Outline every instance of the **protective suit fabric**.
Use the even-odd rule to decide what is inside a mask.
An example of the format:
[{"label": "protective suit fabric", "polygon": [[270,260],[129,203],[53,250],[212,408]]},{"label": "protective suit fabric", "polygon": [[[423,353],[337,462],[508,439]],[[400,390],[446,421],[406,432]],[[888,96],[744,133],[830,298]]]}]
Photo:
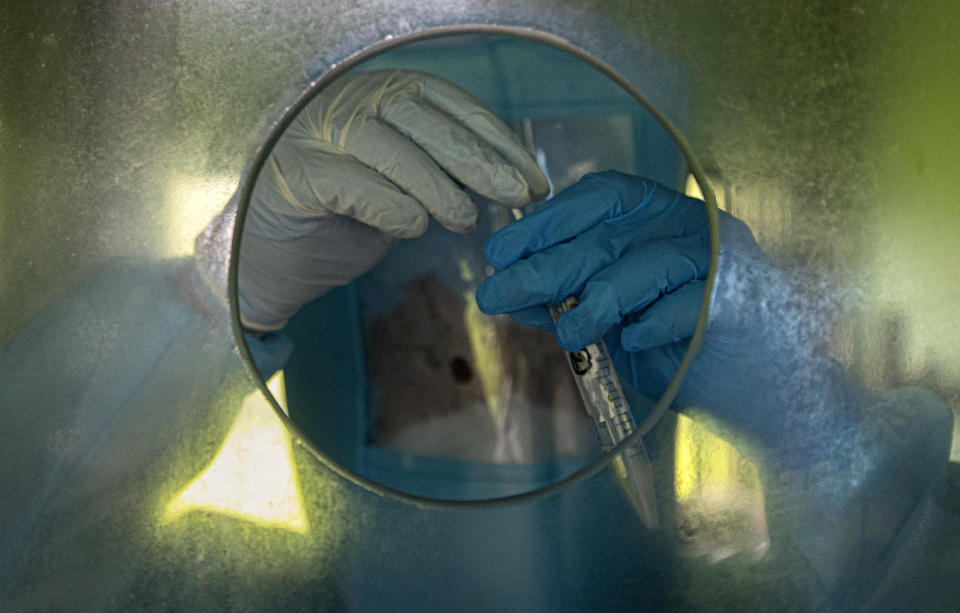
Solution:
[{"label": "protective suit fabric", "polygon": [[[180,544],[166,544],[154,507],[169,475],[157,467],[197,447],[184,436],[227,415],[253,387],[232,349],[228,331],[209,322],[177,296],[185,265],[171,261],[162,275],[135,262],[120,262],[102,271],[45,311],[0,353],[0,364],[11,382],[0,391],[8,422],[2,433],[2,476],[8,495],[2,508],[2,597],[11,610],[123,610],[153,608],[138,598],[162,596],[156,607],[203,608],[229,601],[260,610],[282,601],[303,605],[303,593],[278,594],[250,577],[261,576],[207,565],[200,550],[189,561],[176,561]],[[874,594],[876,604],[914,602],[926,610],[950,610],[939,597],[950,592],[958,570],[949,539],[937,548],[931,544],[960,530],[957,518],[916,479],[943,459],[942,404],[929,393],[907,392],[873,398],[865,418],[882,427],[898,406],[912,430],[887,432],[887,443],[904,455],[898,483],[888,480],[890,494],[900,494],[913,479],[918,503],[904,506],[904,521],[878,527],[864,507],[824,505],[819,520],[803,522],[796,516],[800,503],[814,508],[820,501],[798,486],[792,497],[771,494],[771,531],[772,554],[759,562],[725,565],[743,569],[734,582],[717,567],[677,558],[665,535],[642,529],[612,478],[601,475],[574,489],[533,504],[486,511],[411,511],[407,505],[391,502],[341,528],[355,534],[345,554],[306,566],[325,571],[308,582],[318,609],[380,610],[391,603],[402,611],[428,606],[466,610],[527,605],[555,610],[678,609],[705,584],[716,588],[712,601],[765,598],[770,607],[841,610],[830,603],[864,602],[865,594]],[[822,581],[801,545],[830,544],[833,535],[873,533],[879,543],[894,533],[893,545],[833,567],[863,575],[829,574],[833,582]],[[309,498],[320,516],[352,515],[353,505],[339,510],[330,498],[378,498],[351,486],[337,486],[333,492]],[[657,429],[648,444],[656,466],[665,467],[670,428]],[[275,535],[279,546],[256,550],[256,558],[278,564],[298,548]],[[174,473],[174,479],[187,478],[202,466],[193,459]],[[287,568],[283,584],[307,585],[298,571]],[[323,531],[302,541],[311,550],[323,549]],[[441,493],[442,481],[422,482],[423,492]],[[765,590],[752,590],[746,577],[753,577]],[[321,600],[319,594],[338,594],[337,601]],[[912,419],[925,410],[933,419]],[[310,457],[300,467],[317,466]],[[31,477],[45,475],[39,487]],[[399,520],[411,530],[396,530]],[[394,553],[384,557],[384,542]],[[60,385],[47,385],[52,374]]]},{"label": "protective suit fabric", "polygon": [[[171,262],[158,274],[140,261],[118,261],[96,273],[64,300],[48,308],[0,352],[0,368],[10,379],[0,392],[0,404],[4,409],[2,480],[6,491],[0,524],[0,593],[12,599],[14,610],[51,610],[67,604],[57,599],[69,592],[89,610],[108,609],[118,590],[126,589],[136,573],[135,555],[126,540],[144,524],[127,498],[139,491],[154,462],[178,442],[176,427],[186,412],[236,399],[236,384],[243,379],[241,372],[224,360],[223,349],[230,339],[227,330],[210,325],[177,297],[176,286],[185,269],[182,261]],[[188,367],[199,358],[205,369]],[[56,576],[56,589],[44,580]],[[36,484],[34,475],[42,475],[43,482]]]},{"label": "protective suit fabric", "polygon": [[[897,540],[883,558],[877,573],[868,585],[872,590],[864,590],[865,600],[849,597],[840,600],[837,609],[844,605],[855,606],[861,602],[860,610],[867,611],[920,610],[947,610],[960,599],[960,584],[955,580],[960,574],[960,524],[957,507],[946,504],[944,500],[931,496],[919,501]],[[960,491],[955,489],[954,497]]]},{"label": "protective suit fabric", "polygon": [[[617,608],[637,598],[656,598],[668,583],[670,564],[662,564],[663,543],[630,521],[611,529],[608,514],[630,514],[612,478],[596,477],[572,498],[561,497],[502,509],[451,511],[416,510],[341,482],[301,449],[295,456],[311,521],[308,533],[293,533],[200,509],[168,524],[161,516],[166,496],[178,490],[214,455],[232,417],[254,387],[231,345],[230,331],[202,317],[192,299],[184,300],[178,286],[190,276],[191,264],[170,261],[158,276],[155,266],[136,261],[118,261],[99,272],[41,314],[0,352],[0,363],[11,384],[0,390],[0,402],[7,410],[7,426],[0,433],[5,500],[0,509],[0,602],[5,610],[86,610],[217,609],[268,610],[279,604],[294,610],[419,610],[423,607],[448,610]],[[549,476],[522,467],[511,476],[507,467],[472,466],[473,484],[419,459],[427,474],[414,487],[435,495],[501,493]],[[617,587],[640,571],[650,580],[625,593]],[[339,531],[355,537],[347,549],[335,547]],[[219,547],[231,551],[228,563],[204,558],[219,555]],[[375,501],[377,506],[357,518],[355,508]],[[564,554],[571,559],[545,571]],[[256,356],[258,338],[248,339]],[[101,354],[83,353],[99,345]],[[60,385],[46,384],[53,375]]]},{"label": "protective suit fabric", "polygon": [[[943,492],[952,416],[941,400],[926,390],[903,387],[883,394],[861,393],[851,410],[858,432],[837,439],[862,451],[863,457],[833,453],[801,468],[795,466],[781,471],[774,489],[784,502],[783,517],[793,540],[808,562],[823,593],[810,598],[824,610],[874,610],[871,606],[861,609],[864,603],[884,601],[903,586],[893,587],[907,576],[918,578],[937,572],[933,568],[944,567],[938,556],[913,558],[918,565],[891,585],[890,565],[904,569],[904,560],[916,555],[916,550],[906,553],[915,542],[928,538],[931,530],[953,531],[942,522]],[[934,581],[945,581],[954,574],[947,572]],[[928,602],[927,607],[937,610],[941,605]],[[929,575],[921,581],[931,583]]]}]

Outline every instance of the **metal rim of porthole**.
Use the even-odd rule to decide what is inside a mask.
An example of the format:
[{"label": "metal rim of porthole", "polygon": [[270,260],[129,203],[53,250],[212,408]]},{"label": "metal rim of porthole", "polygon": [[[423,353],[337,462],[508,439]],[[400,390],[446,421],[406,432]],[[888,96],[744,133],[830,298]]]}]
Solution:
[{"label": "metal rim of porthole", "polygon": [[[278,416],[293,435],[295,441],[342,478],[375,493],[422,507],[467,509],[527,503],[552,494],[589,478],[602,471],[637,436],[643,437],[660,421],[676,396],[683,380],[702,344],[708,323],[710,302],[716,280],[719,252],[719,217],[717,203],[702,166],[684,137],[659,109],[610,66],[567,40],[553,34],[525,27],[477,24],[429,28],[405,35],[389,37],[362,50],[334,65],[308,86],[291,106],[286,108],[256,152],[242,183],[231,250],[228,287],[232,329],[236,344],[247,369]],[[255,365],[251,352],[245,340],[239,315],[238,266],[243,224],[248,210],[255,182],[268,156],[282,134],[311,99],[337,78],[359,64],[397,47],[434,38],[466,34],[507,35],[546,45],[564,51],[596,69],[622,88],[652,115],[675,141],[702,193],[708,215],[710,243],[710,264],[696,326],[686,351],[664,393],[649,414],[638,426],[637,430],[613,448],[570,475],[546,486],[516,494],[486,499],[448,499],[425,497],[388,487],[346,468],[316,447],[282,409]]]}]

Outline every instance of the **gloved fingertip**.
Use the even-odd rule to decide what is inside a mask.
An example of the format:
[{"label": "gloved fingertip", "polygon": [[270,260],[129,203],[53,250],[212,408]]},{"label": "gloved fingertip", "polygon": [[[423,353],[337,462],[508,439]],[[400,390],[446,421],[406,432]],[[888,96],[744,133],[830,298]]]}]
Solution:
[{"label": "gloved fingertip", "polygon": [[553,334],[556,332],[556,328],[548,309],[544,306],[536,306],[523,309],[509,313],[510,317],[517,322],[527,326],[531,326],[539,328]]},{"label": "gloved fingertip", "polygon": [[556,335],[558,343],[561,347],[567,351],[574,352],[578,351],[589,345],[591,341],[584,339],[578,324],[569,317],[572,313],[567,313],[558,320],[556,328]]},{"label": "gloved fingertip", "polygon": [[378,229],[391,238],[400,239],[408,239],[418,237],[425,233],[429,225],[429,217],[424,210],[419,214],[411,215],[407,218],[402,220],[391,220],[389,223],[385,221],[374,221],[366,223]]},{"label": "gloved fingertip", "polygon": [[530,202],[537,202],[545,199],[549,196],[551,189],[549,182],[544,173],[537,167],[537,172],[531,177],[527,177]]},{"label": "gloved fingertip", "polygon": [[531,187],[529,193],[529,203],[535,203],[546,200],[552,191],[548,183],[547,185],[540,187]]},{"label": "gloved fingertip", "polygon": [[519,206],[523,206],[529,203],[529,188],[527,183],[520,172],[515,168],[511,166],[505,166],[499,169],[495,182],[497,189],[498,201],[502,204],[515,207]]},{"label": "gloved fingertip", "polygon": [[522,247],[526,242],[523,236],[524,232],[518,226],[509,225],[492,235],[483,245],[484,254],[490,263],[497,268],[504,269],[516,262],[523,254]]},{"label": "gloved fingertip", "polygon": [[469,233],[475,230],[477,226],[478,216],[478,210],[476,206],[466,193],[459,192],[460,196],[457,202],[451,203],[448,208],[444,211],[442,216],[436,216],[443,226],[449,230],[463,234]]},{"label": "gloved fingertip", "polygon": [[475,218],[472,222],[468,223],[448,226],[451,231],[461,234],[467,234],[471,233],[475,231],[477,227],[477,221]]},{"label": "gloved fingertip", "polygon": [[487,260],[495,267],[501,269],[505,268],[510,264],[502,257],[501,242],[496,234],[495,234],[484,242],[482,249]]},{"label": "gloved fingertip", "polygon": [[505,205],[510,208],[515,209],[521,209],[525,207],[531,203],[531,200],[529,191],[525,189],[522,194],[518,194],[514,200]]},{"label": "gloved fingertip", "polygon": [[490,278],[479,285],[476,289],[475,296],[478,307],[481,312],[490,315],[500,314],[505,312],[499,308],[500,306],[496,290],[494,278]]}]

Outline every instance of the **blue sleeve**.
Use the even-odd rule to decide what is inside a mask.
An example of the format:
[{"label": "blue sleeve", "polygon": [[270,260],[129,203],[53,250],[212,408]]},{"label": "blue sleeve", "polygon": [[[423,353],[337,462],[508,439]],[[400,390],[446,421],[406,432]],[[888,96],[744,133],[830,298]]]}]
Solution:
[{"label": "blue sleeve", "polygon": [[863,435],[860,444],[870,461],[847,504],[836,504],[832,498],[796,531],[795,537],[832,595],[821,605],[824,610],[954,611],[960,601],[960,495],[958,465],[948,462],[954,420],[951,409],[933,393],[916,387],[886,391],[855,411]]},{"label": "blue sleeve", "polygon": [[[253,387],[233,349],[228,328],[207,322],[179,298],[176,288],[182,262],[161,263],[127,260],[110,263],[43,310],[0,350],[0,372],[5,376],[0,391],[0,404],[5,410],[0,436],[0,481],[3,485],[4,504],[0,504],[0,602],[10,593],[42,594],[54,601],[69,591],[59,587],[67,577],[110,576],[110,582],[95,581],[97,598],[108,599],[136,573],[137,561],[129,543],[142,529],[141,516],[145,502],[130,504],[130,493],[148,475],[165,480],[180,464],[170,461],[169,450],[183,448],[186,436],[205,441],[216,419],[225,420]],[[109,517],[109,528],[93,542],[84,542],[78,526],[95,525]],[[185,424],[205,424],[202,428],[183,429]],[[60,606],[35,605],[40,609],[57,610]]]},{"label": "blue sleeve", "polygon": [[868,611],[955,611],[960,605],[960,482],[960,464],[951,464],[940,486],[949,490],[944,497],[934,492],[924,498],[906,522],[879,568],[874,581],[873,592],[862,609]]}]

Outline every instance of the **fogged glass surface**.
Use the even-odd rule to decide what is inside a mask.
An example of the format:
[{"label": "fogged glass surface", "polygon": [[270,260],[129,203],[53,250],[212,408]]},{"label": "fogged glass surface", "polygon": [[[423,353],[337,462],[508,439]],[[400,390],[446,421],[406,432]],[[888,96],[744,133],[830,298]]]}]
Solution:
[{"label": "fogged glass surface", "polygon": [[[657,2],[606,4],[589,11],[581,3],[537,1],[514,7],[430,1],[259,4],[219,2],[5,4],[0,10],[0,359],[0,483],[0,608],[15,610],[272,610],[493,609],[497,610],[754,609],[805,610],[827,590],[783,522],[785,495],[766,488],[759,497],[756,477],[698,422],[670,416],[659,428],[674,475],[660,489],[692,512],[653,534],[642,528],[607,472],[540,502],[502,509],[446,511],[421,509],[367,492],[329,471],[285,432],[245,375],[224,321],[205,319],[179,289],[179,271],[193,251],[193,239],[225,205],[266,126],[312,77],[366,45],[428,26],[483,22],[536,27],[562,36],[608,62],[684,128],[729,211],[747,221],[765,251],[784,267],[800,268],[842,289],[843,304],[812,302],[831,324],[812,332],[855,382],[892,395],[891,409],[917,401],[900,388],[919,385],[958,409],[957,301],[958,83],[957,8],[949,3],[870,4]],[[939,504],[916,511],[940,532],[898,542],[896,563],[863,566],[864,572],[881,570],[887,600],[864,604],[875,609],[956,610],[957,594],[936,581],[957,576],[955,507]],[[806,534],[821,534],[845,515],[828,511]],[[705,513],[709,504],[728,506],[730,522]],[[685,86],[684,109],[671,94]]]},{"label": "fogged glass surface", "polygon": [[[485,315],[478,309],[474,296],[477,286],[494,272],[481,247],[490,235],[524,213],[471,190],[469,195],[479,208],[477,229],[464,235],[447,229],[434,220],[422,236],[396,241],[381,261],[354,282],[301,311],[289,324],[288,334],[298,348],[285,370],[290,416],[319,450],[353,471],[401,491],[441,498],[480,498],[524,492],[552,483],[600,456],[600,445],[572,379],[567,356],[550,334],[516,323],[510,317]],[[379,75],[392,70],[398,79],[416,70],[464,89],[507,126],[544,172],[552,195],[570,186],[587,173],[613,169],[652,177],[679,189],[685,177],[685,166],[676,144],[644,107],[602,73],[562,50],[510,36],[460,35],[403,45],[359,65],[341,79],[347,82],[357,74]],[[353,100],[349,89],[333,99],[365,109],[366,100]],[[336,178],[317,180],[315,191],[334,193]],[[332,342],[328,330],[346,330],[347,343]],[[651,401],[645,399],[633,409],[638,420],[645,416]],[[254,197],[250,208],[284,206]],[[680,82],[670,96],[679,103],[685,95]],[[243,296],[245,264],[241,254],[240,287]],[[350,129],[341,130],[339,141],[351,138]],[[338,123],[334,114],[317,124]],[[319,113],[310,104],[302,113]],[[545,205],[537,201],[528,211]]]}]

